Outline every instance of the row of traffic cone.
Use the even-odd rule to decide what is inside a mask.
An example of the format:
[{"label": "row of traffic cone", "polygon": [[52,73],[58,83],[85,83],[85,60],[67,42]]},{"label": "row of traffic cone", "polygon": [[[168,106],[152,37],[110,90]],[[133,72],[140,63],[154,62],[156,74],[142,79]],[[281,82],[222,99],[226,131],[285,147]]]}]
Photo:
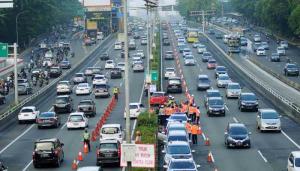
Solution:
[{"label": "row of traffic cone", "polygon": [[[78,158],[74,160],[72,164],[72,170],[77,170],[79,162],[82,161],[83,161],[83,155],[81,151],[80,150],[77,157]],[[87,154],[89,152],[88,147],[88,146],[85,142],[84,145],[83,150],[84,154]]]}]

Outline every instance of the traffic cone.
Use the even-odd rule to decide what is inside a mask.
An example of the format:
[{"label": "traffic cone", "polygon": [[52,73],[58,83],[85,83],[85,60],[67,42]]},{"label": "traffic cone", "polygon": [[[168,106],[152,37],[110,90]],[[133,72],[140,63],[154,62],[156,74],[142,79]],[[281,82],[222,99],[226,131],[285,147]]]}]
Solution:
[{"label": "traffic cone", "polygon": [[88,146],[85,142],[84,145],[84,150],[83,150],[86,155],[89,151],[88,148]]},{"label": "traffic cone", "polygon": [[212,157],[211,152],[208,153],[207,162],[212,162]]},{"label": "traffic cone", "polygon": [[72,164],[72,170],[77,170],[78,166],[77,161],[75,159]]},{"label": "traffic cone", "polygon": [[205,145],[208,146],[210,146],[210,141],[208,137],[206,137],[205,141]]},{"label": "traffic cone", "polygon": [[83,161],[83,159],[82,152],[79,152],[78,155],[77,160],[79,161]]}]

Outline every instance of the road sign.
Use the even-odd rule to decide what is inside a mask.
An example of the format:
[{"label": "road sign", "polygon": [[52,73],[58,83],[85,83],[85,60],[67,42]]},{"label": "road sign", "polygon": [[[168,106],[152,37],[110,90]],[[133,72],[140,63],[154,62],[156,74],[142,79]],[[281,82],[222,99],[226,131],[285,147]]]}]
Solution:
[{"label": "road sign", "polygon": [[158,71],[156,70],[151,70],[151,80],[154,81],[158,81]]},{"label": "road sign", "polygon": [[121,155],[122,159],[126,162],[131,162],[135,160],[136,146],[136,144],[121,144],[121,150],[122,154]]},{"label": "road sign", "polygon": [[8,57],[8,44],[6,43],[0,43],[0,57]]},{"label": "road sign", "polygon": [[0,0],[0,8],[13,8],[13,0]]}]

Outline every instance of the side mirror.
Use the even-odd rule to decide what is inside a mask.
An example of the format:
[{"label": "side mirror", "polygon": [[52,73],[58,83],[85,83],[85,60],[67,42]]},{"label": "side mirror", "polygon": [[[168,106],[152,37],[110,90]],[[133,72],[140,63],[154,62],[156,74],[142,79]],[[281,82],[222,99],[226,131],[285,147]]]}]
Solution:
[{"label": "side mirror", "polygon": [[195,150],[191,150],[192,153],[195,153]]},{"label": "side mirror", "polygon": [[257,114],[257,118],[260,118],[259,114],[258,116]]},{"label": "side mirror", "polygon": [[167,165],[163,165],[163,168],[167,169],[169,167]]},{"label": "side mirror", "polygon": [[198,168],[202,167],[200,165],[196,165],[197,169]]},{"label": "side mirror", "polygon": [[248,132],[249,135],[253,134],[251,133],[253,132]]},{"label": "side mirror", "polygon": [[283,117],[281,116],[283,115],[279,115],[279,118]]},{"label": "side mirror", "polygon": [[166,151],[164,150],[162,150],[162,153],[166,153]]},{"label": "side mirror", "polygon": [[225,135],[228,135],[228,132],[224,132]]}]

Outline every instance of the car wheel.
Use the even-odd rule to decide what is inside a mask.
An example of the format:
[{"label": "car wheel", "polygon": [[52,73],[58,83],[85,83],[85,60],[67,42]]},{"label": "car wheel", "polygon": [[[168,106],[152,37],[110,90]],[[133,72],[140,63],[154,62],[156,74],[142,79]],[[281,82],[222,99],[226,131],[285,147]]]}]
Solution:
[{"label": "car wheel", "polygon": [[38,129],[41,129],[41,126],[37,126]]},{"label": "car wheel", "polygon": [[19,119],[18,123],[21,124],[24,122],[20,120]]},{"label": "car wheel", "polygon": [[34,163],[33,164],[34,168],[39,168],[39,165]]}]

